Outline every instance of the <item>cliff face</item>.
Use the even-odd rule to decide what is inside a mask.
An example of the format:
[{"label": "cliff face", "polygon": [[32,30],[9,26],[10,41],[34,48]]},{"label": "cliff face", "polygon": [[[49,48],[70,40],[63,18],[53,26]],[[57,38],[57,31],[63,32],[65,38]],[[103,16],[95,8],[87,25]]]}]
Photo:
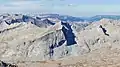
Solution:
[{"label": "cliff face", "polygon": [[[68,46],[76,44],[75,37],[74,33],[73,33],[70,25],[66,23],[62,24],[62,22],[58,23],[57,23],[53,26],[49,28],[51,29],[43,28],[39,27],[35,25],[30,22],[28,23],[15,23],[10,25],[6,24],[7,25],[5,29],[1,30],[1,35],[0,33],[1,41],[1,49],[2,47],[1,54],[1,59],[6,60],[6,59],[9,60],[31,60],[31,61],[35,60],[35,61],[51,59],[57,59],[62,57],[70,55],[68,56],[70,56],[71,51],[72,50],[68,49]],[[7,59],[8,58],[10,59]]]},{"label": "cliff face", "polygon": [[[1,30],[1,35],[0,33],[1,41],[0,39],[1,44],[1,48],[3,48],[0,55],[1,59],[6,60],[6,59],[12,61],[12,60],[25,61],[37,61],[42,60],[57,59],[65,57],[70,56],[78,55],[83,53],[88,52],[88,48],[84,51],[83,51],[84,49],[80,47],[78,47],[76,40],[76,36],[72,27],[69,23],[65,22],[55,22],[57,23],[51,26],[49,26],[46,21],[46,23],[42,22],[45,24],[46,24],[50,27],[49,28],[45,28],[37,25],[31,22],[17,23],[10,24],[10,25],[5,22],[0,25],[6,26],[5,25],[7,26]],[[79,52],[79,54],[76,53]],[[43,24],[42,25],[43,27]],[[8,58],[10,59],[7,59]]]},{"label": "cliff face", "polygon": [[32,58],[36,57],[34,55],[38,56],[37,57],[36,59],[37,61],[39,57],[40,59],[38,60],[44,59],[42,60],[50,59],[54,58],[55,52],[56,54],[55,49],[61,46],[63,46],[63,45],[65,42],[66,41],[63,33],[62,30],[58,30],[53,32],[52,32],[45,35],[40,38],[34,40],[32,44],[29,48],[29,53],[28,54],[30,55],[27,55],[32,57]]},{"label": "cliff face", "polygon": [[71,29],[71,27],[69,28],[65,26],[64,26],[60,25],[62,26],[58,26],[62,28],[61,29],[59,28],[58,30],[50,31],[49,29],[49,33],[47,33],[39,38],[37,38],[29,42],[25,42],[22,44],[20,44],[18,48],[22,55],[23,58],[23,56],[25,57],[27,58],[25,59],[38,61],[40,60],[55,59],[61,58],[65,56],[71,56],[72,48],[69,46],[76,44],[75,37]]}]

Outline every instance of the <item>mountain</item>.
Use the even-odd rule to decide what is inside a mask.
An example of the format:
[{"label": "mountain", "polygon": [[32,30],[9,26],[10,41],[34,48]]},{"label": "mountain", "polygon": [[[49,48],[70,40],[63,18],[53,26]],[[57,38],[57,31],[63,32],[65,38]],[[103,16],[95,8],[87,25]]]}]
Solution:
[{"label": "mountain", "polygon": [[[103,65],[103,67],[106,67],[106,64],[109,63],[113,64],[119,63],[115,61],[119,61],[120,61],[120,59],[118,59],[120,55],[119,49],[120,49],[119,45],[120,41],[120,36],[119,38],[120,29],[119,31],[120,26],[120,22],[119,17],[116,21],[116,19],[110,19],[114,17],[115,16],[111,16],[111,18],[106,19],[105,17],[102,19],[97,20],[95,19],[90,19],[95,21],[91,22],[93,23],[87,22],[73,22],[63,21],[58,18],[58,19],[47,17],[48,18],[38,16],[36,17],[19,14],[6,14],[0,16],[0,60],[1,60],[6,63],[13,63],[13,62],[19,66],[20,67],[40,67],[38,66],[45,67],[60,67],[60,66],[64,67],[64,65],[74,64],[77,65],[82,65],[82,67],[86,64],[86,67],[93,66],[91,67]],[[52,65],[45,66],[41,66],[42,64],[45,65],[50,64]],[[116,60],[113,61],[113,59],[117,59]],[[92,18],[96,18],[98,17],[94,17]],[[97,18],[102,18],[100,17],[99,17]],[[67,61],[72,61],[70,62]]]},{"label": "mountain", "polygon": [[120,15],[98,15],[91,17],[86,20],[90,22],[99,21],[104,18],[107,19],[120,20]]},{"label": "mountain", "polygon": [[46,27],[50,25],[54,25],[55,24],[46,18],[44,18],[40,19],[39,17],[35,18],[30,16],[19,14],[4,14],[0,16],[1,17],[0,21],[1,23],[4,22],[9,25],[12,24],[17,23],[21,23],[25,22],[26,23],[30,22],[38,26],[42,27]]},{"label": "mountain", "polygon": [[56,18],[62,21],[75,22],[92,22],[99,21],[104,18],[108,19],[119,20],[120,19],[120,15],[98,15],[90,17],[75,17],[66,15],[52,14],[39,14],[41,15],[36,15],[42,18]]},{"label": "mountain", "polygon": [[65,15],[53,14],[41,14],[37,16],[40,16],[38,17],[45,18],[55,18],[56,20],[56,18],[62,21],[77,22],[79,21],[83,22],[85,20],[81,18],[83,17],[79,18],[81,17],[76,17]]},{"label": "mountain", "polygon": [[32,22],[38,24],[40,22],[45,22],[43,21],[47,22],[45,21],[50,22],[48,23],[54,25],[54,21],[59,21],[70,22],[68,23],[73,22],[71,23],[76,22],[90,22],[101,21],[99,20],[106,18],[104,19],[108,19],[119,20],[120,18],[120,16],[118,15],[98,15],[91,17],[75,17],[66,15],[52,14],[43,14],[33,15],[29,15],[15,14],[2,14],[4,15],[0,15],[1,22],[3,19],[5,22],[9,24],[17,22]]}]

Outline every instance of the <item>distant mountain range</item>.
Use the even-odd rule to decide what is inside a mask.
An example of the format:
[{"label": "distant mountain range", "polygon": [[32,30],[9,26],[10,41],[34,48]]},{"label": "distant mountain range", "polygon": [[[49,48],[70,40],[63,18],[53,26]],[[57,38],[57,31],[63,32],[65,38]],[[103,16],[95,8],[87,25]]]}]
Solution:
[{"label": "distant mountain range", "polygon": [[75,17],[67,15],[63,15],[55,14],[40,14],[39,17],[46,18],[57,18],[63,21],[77,22],[80,22],[78,21],[82,22],[86,21],[87,22],[91,22],[98,21],[104,18],[108,19],[119,20],[120,19],[120,15],[98,15],[91,17]]},{"label": "distant mountain range", "polygon": [[[49,18],[56,19],[67,22],[93,22],[98,21],[104,18],[108,19],[119,20],[120,19],[120,15],[98,15],[90,17],[75,17],[67,15],[51,14],[42,14],[32,15],[28,15],[16,14],[11,15],[13,16],[18,19],[15,21],[25,22],[32,21],[32,22],[36,20],[38,21],[39,20],[44,19],[42,18],[47,19]],[[0,15],[0,19],[5,19],[3,18],[7,19],[5,20],[12,19],[10,18],[11,14],[2,14],[4,15]],[[18,17],[15,17],[16,16]]]},{"label": "distant mountain range", "polygon": [[82,21],[83,22],[85,20],[81,17],[76,17],[65,15],[53,14],[43,14],[39,15],[40,17],[45,18],[56,18],[63,21],[72,21],[70,22],[77,21]]},{"label": "distant mountain range", "polygon": [[120,20],[120,15],[98,15],[91,17],[87,19],[83,19],[88,21],[91,22],[98,21],[104,18],[107,19]]}]

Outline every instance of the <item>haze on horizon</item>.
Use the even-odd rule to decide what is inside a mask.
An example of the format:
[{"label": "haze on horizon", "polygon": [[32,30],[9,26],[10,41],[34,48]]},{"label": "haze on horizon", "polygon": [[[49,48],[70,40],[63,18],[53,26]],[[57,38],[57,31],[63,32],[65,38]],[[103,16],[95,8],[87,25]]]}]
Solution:
[{"label": "haze on horizon", "polygon": [[0,13],[54,13],[66,15],[77,16],[86,16],[101,15],[120,15],[120,10],[119,5],[120,7],[119,3],[120,1],[118,0],[0,0]]}]

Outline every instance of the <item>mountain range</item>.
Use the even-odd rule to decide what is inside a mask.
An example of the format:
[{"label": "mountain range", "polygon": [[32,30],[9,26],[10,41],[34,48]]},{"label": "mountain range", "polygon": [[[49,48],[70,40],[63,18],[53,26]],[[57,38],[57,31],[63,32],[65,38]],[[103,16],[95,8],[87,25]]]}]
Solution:
[{"label": "mountain range", "polygon": [[[109,62],[112,65],[119,64],[118,61],[120,61],[119,57],[120,55],[119,48],[120,50],[119,42],[120,44],[120,39],[119,34],[120,32],[119,27],[120,29],[120,23],[119,16],[109,15],[100,15],[88,18],[84,18],[68,16],[64,15],[52,14],[39,14],[34,16],[18,14],[2,14],[4,15],[0,15],[0,61],[1,66],[7,67],[11,63],[14,67],[14,64],[18,66],[19,67],[63,67],[68,66],[68,67],[72,66],[73,67],[77,65],[78,67],[82,66],[83,67],[87,67],[91,66],[92,67],[97,67],[101,66],[106,67],[106,65],[110,66]],[[111,60],[114,59],[116,60]],[[70,61],[72,62],[67,62]],[[4,65],[6,64],[7,66]]]},{"label": "mountain range", "polygon": [[55,14],[39,14],[41,15],[36,15],[43,18],[55,18],[59,19],[63,21],[76,22],[82,22],[86,21],[87,22],[91,22],[98,21],[104,18],[109,19],[119,20],[120,19],[120,15],[98,15],[90,17],[75,17],[67,15],[63,15]]}]

